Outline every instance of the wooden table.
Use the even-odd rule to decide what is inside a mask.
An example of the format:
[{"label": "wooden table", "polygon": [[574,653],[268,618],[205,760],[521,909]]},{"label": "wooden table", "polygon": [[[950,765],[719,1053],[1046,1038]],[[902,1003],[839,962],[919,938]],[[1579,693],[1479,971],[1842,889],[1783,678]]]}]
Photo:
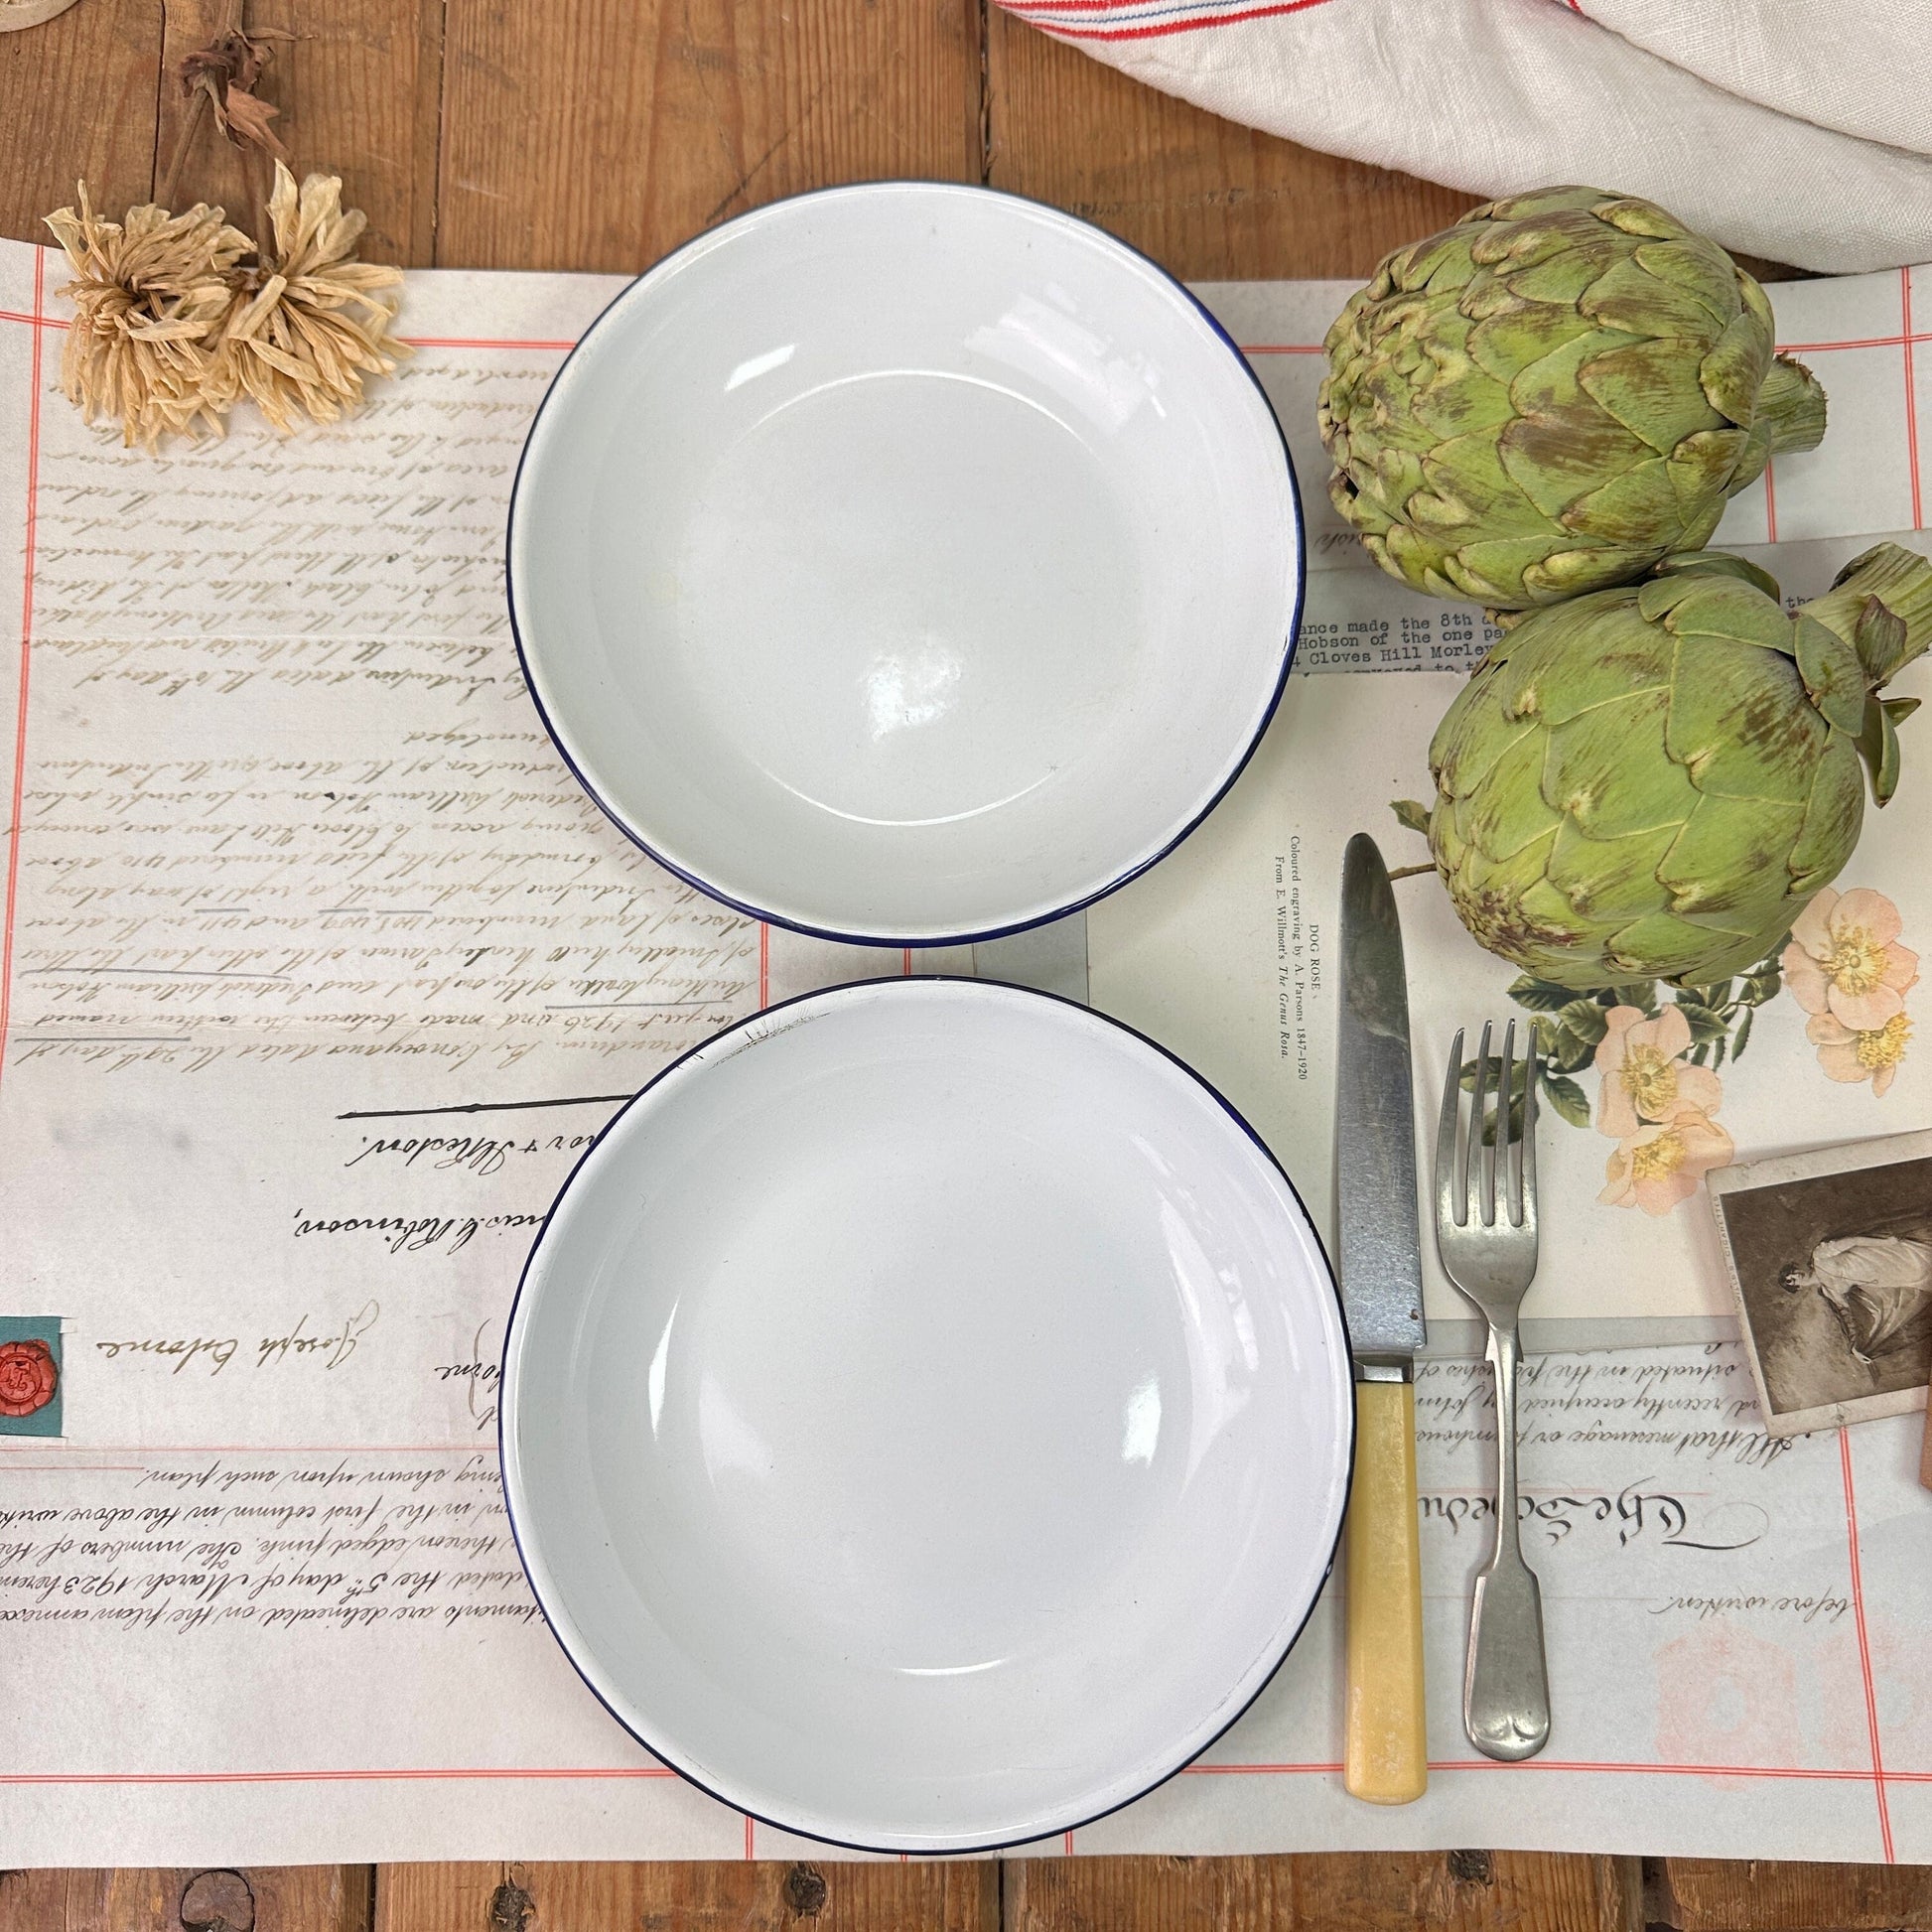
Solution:
[{"label": "wooden table", "polygon": [[[1140,86],[971,0],[254,0],[248,26],[289,31],[262,85],[299,166],[341,173],[346,202],[367,211],[366,257],[414,265],[634,271],[705,226],[772,198],[833,182],[897,175],[985,182],[1052,202],[1100,222],[1186,278],[1364,276],[1384,250],[1452,219],[1470,197],[1266,139]],[[1465,1852],[1439,1855],[1045,1861],[933,1864],[412,1865],[0,1874],[0,1932],[683,1932],[743,1926],[915,1932],[1190,1932],[1190,1928],[1452,1928],[1462,1932],[1637,1932],[1651,1924],[1720,1932],[1932,1926],[1932,1868],[1833,1867]],[[39,219],[86,177],[98,207],[116,212],[155,194],[184,112],[172,66],[220,24],[222,0],[81,0],[52,24],[0,37],[0,233],[44,240]],[[246,180],[234,157],[205,132],[182,175],[186,194],[248,208]]]}]

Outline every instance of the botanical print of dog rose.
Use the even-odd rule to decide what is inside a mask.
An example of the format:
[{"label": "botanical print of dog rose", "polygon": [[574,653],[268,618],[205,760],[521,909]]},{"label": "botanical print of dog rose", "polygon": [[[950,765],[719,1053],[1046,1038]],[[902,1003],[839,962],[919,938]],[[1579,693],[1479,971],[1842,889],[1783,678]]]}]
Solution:
[{"label": "botanical print of dog rose", "polygon": [[1722,1101],[1722,1084],[1716,1072],[1684,1059],[1693,1044],[1688,1019],[1674,1006],[1666,1006],[1653,1020],[1634,1007],[1618,1006],[1607,1013],[1605,1035],[1595,1050],[1595,1063],[1602,1076],[1595,1123],[1599,1131],[1620,1140],[1636,1133],[1643,1124],[1665,1122],[1686,1106],[1714,1115]]},{"label": "botanical print of dog rose", "polygon": [[1898,1065],[1904,1056],[1913,1024],[1903,1010],[1879,1029],[1863,1031],[1849,1029],[1830,1013],[1815,1015],[1807,1022],[1806,1035],[1818,1048],[1818,1059],[1823,1072],[1836,1081],[1853,1083],[1869,1080],[1874,1097],[1882,1096],[1891,1084]]},{"label": "botanical print of dog rose", "polygon": [[1912,1027],[1902,998],[1917,982],[1918,954],[1897,943],[1903,922],[1893,901],[1873,890],[1857,888],[1842,895],[1828,888],[1817,894],[1793,926],[1793,935],[1780,960],[1785,984],[1810,1017],[1806,1035],[1817,1047],[1821,1069],[1833,1080],[1850,1083],[1869,1080],[1875,1098],[1887,1090],[1904,1055]]},{"label": "botanical print of dog rose", "polygon": [[1652,1216],[1661,1216],[1695,1193],[1706,1173],[1730,1164],[1735,1150],[1728,1133],[1699,1109],[1686,1108],[1667,1123],[1647,1124],[1621,1141],[1606,1165],[1607,1183],[1597,1199],[1611,1205],[1639,1207]]},{"label": "botanical print of dog rose", "polygon": [[1595,1126],[1618,1143],[1606,1166],[1606,1185],[1598,1199],[1607,1204],[1639,1207],[1652,1216],[1665,1214],[1695,1192],[1706,1172],[1730,1163],[1734,1150],[1729,1135],[1712,1119],[1723,1101],[1722,1081],[1714,1071],[1686,1059],[1694,1040],[1685,1015],[1672,1005],[1650,1018],[1633,1006],[1611,1008],[1594,1059],[1601,1076]]}]

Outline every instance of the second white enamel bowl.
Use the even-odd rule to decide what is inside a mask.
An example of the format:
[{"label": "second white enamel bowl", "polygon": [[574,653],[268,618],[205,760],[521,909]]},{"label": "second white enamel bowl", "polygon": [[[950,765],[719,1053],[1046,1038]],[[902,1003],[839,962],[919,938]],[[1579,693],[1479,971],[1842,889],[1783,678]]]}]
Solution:
[{"label": "second white enamel bowl", "polygon": [[1135,1034],[1082,1008],[1011,986],[917,978],[846,986],[764,1013],[718,1035],[643,1090],[585,1157],[534,1247],[509,1326],[501,1388],[502,1468],[511,1518],[537,1597],[578,1670],[614,1714],[666,1761],[738,1808],[801,1833],[884,1851],[961,1851],[1044,1838],[1135,1798],[1180,1767],[1232,1723],[1275,1670],[1316,1600],[1339,1529],[1353,1442],[1350,1367],[1337,1299],[1316,1238],[1281,1169],[1212,1089]]}]

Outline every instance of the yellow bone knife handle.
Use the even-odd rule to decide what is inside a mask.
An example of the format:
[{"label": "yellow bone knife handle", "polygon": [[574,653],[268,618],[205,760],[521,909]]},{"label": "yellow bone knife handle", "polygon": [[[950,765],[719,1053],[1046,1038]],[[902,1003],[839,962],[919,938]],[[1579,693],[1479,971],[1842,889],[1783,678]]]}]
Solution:
[{"label": "yellow bone knife handle", "polygon": [[1355,1385],[1357,1436],[1345,1539],[1345,1788],[1359,1800],[1389,1805],[1409,1803],[1423,1795],[1428,1781],[1413,1388],[1408,1381],[1363,1381]]}]

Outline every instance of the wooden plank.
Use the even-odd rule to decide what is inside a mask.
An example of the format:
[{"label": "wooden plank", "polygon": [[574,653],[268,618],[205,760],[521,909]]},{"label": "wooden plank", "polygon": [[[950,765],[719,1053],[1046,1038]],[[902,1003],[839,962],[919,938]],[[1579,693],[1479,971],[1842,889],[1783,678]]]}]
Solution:
[{"label": "wooden plank", "polygon": [[0,1932],[368,1932],[372,1897],[372,1866],[216,1867],[145,1868],[10,1871],[0,1874]]},{"label": "wooden plank", "polygon": [[977,0],[658,0],[617,7],[575,0],[539,8],[483,0],[448,0],[438,261],[448,265],[634,271],[717,220],[772,199],[835,182],[904,176],[978,179],[979,57]]},{"label": "wooden plank", "polygon": [[1646,1918],[1654,1924],[1694,1932],[1877,1932],[1880,1928],[1919,1932],[1932,1927],[1932,1866],[1741,1862],[1675,1859],[1645,1862]]},{"label": "wooden plank", "polygon": [[1116,233],[1182,277],[1201,279],[1366,277],[1387,250],[1442,228],[1483,199],[1299,147],[1220,119],[1135,80],[996,9],[989,14],[987,58],[991,183],[1069,208]]},{"label": "wooden plank", "polygon": [[[249,30],[285,29],[294,39],[276,40],[258,91],[279,109],[273,128],[291,152],[293,171],[335,173],[343,178],[345,206],[363,209],[369,220],[360,249],[366,259],[415,265],[434,259],[438,105],[441,84],[442,11],[440,0],[250,0],[245,17]],[[182,57],[211,40],[228,17],[229,0],[164,0],[166,35],[159,135],[160,175],[164,176],[189,107],[175,71]],[[183,168],[181,202],[203,199],[219,204],[251,234],[256,191],[242,157],[204,114]]]},{"label": "wooden plank", "polygon": [[64,1870],[40,1869],[0,1869],[0,1932],[63,1932],[69,1873]]},{"label": "wooden plank", "polygon": [[993,1862],[940,1863],[413,1863],[378,1867],[373,1932],[601,1932],[601,1928],[628,1928],[630,1932],[797,1932],[806,1925],[814,1932],[1000,1932],[1000,1867]]},{"label": "wooden plank", "polygon": [[85,0],[48,23],[0,35],[0,234],[45,243],[50,239],[41,216],[74,201],[76,179],[85,177],[96,206],[115,214],[149,198],[154,161],[157,81],[161,55],[161,21],[152,0]]},{"label": "wooden plank", "polygon": [[1217,1932],[1237,1927],[1246,1932],[1408,1932],[1423,1924],[1442,1932],[1639,1932],[1637,1861],[1519,1853],[1453,1852],[1443,1854],[1314,1855],[1263,1858],[1103,1858],[1009,1862],[1005,1883],[1004,1932]]}]

